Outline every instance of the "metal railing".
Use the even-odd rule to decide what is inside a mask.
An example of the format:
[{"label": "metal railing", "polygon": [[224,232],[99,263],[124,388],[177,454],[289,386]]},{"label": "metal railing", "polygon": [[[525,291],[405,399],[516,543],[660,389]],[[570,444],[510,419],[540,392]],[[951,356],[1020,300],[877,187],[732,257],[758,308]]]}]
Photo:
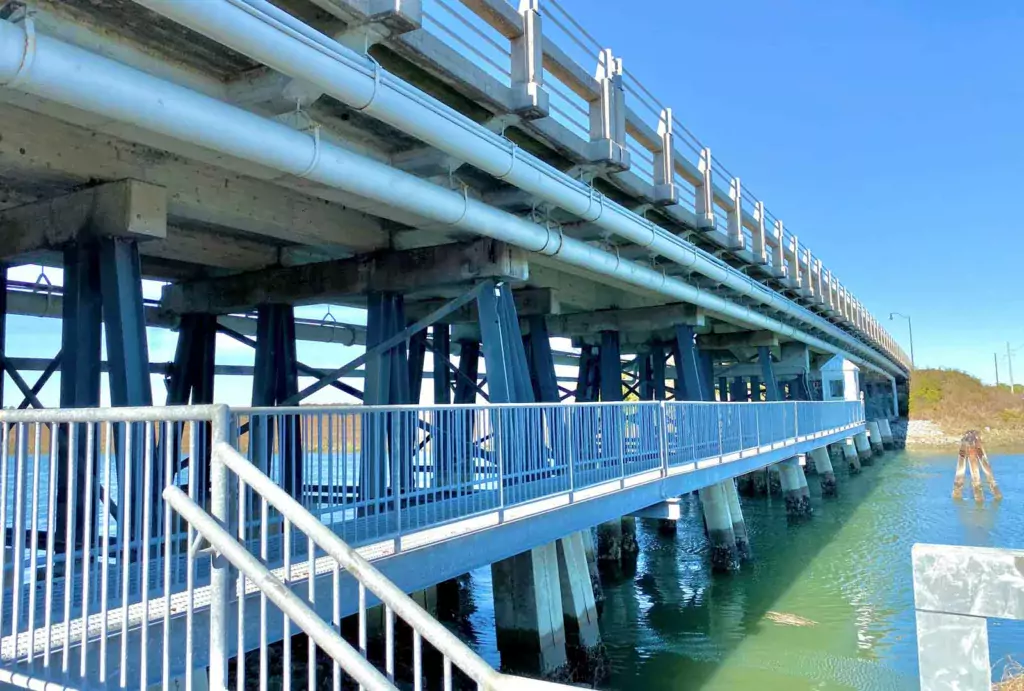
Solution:
[{"label": "metal railing", "polygon": [[912,549],[913,573],[920,683],[922,691],[987,691],[992,688],[992,667],[989,655],[988,618],[1024,620],[1024,551],[1004,549],[924,544],[915,544]]},{"label": "metal railing", "polygon": [[[208,568],[197,566],[188,546],[191,536],[159,496],[164,486],[186,486],[191,497],[205,502],[209,446],[225,439],[226,406],[166,407],[0,411],[0,571],[4,584],[0,613],[0,671],[17,669],[19,663],[44,674],[93,681],[116,679],[124,687],[129,665],[120,663],[127,654],[130,636],[122,635],[146,621],[163,631],[164,670],[169,669],[171,619],[182,612],[191,621],[194,604],[177,596],[192,587],[195,577],[208,578]],[[155,627],[141,626],[142,647]],[[184,641],[186,656],[192,651],[191,635]]]},{"label": "metal railing", "polygon": [[670,473],[674,468],[732,456],[741,457],[796,440],[863,422],[862,402],[717,403],[666,402],[419,406],[346,406],[233,409],[234,444],[244,456],[284,488],[302,488],[295,495],[303,506],[350,544],[363,545],[562,494],[568,494],[650,472]]},{"label": "metal railing", "polygon": [[[359,547],[381,556],[447,539],[481,517],[497,515],[498,522],[521,519],[554,497],[568,497],[568,503],[682,472],[692,472],[863,424],[861,402],[711,403],[643,402],[639,403],[241,409],[212,406],[19,411],[0,411],[0,572],[4,585],[0,614],[0,682],[54,681],[72,686],[113,685],[138,688],[180,680],[190,689],[193,675],[209,666],[212,681],[258,676],[261,686],[275,672],[269,650],[290,670],[291,635],[303,630],[317,643],[306,647],[310,669],[317,668],[316,645],[350,673],[348,652],[334,639],[319,641],[322,632],[278,585],[297,593],[308,583],[303,600],[322,615],[329,600],[336,632],[342,613],[361,612],[357,648],[364,657],[367,589],[461,670],[480,684],[500,684],[505,677],[484,676],[480,661],[434,628],[419,630],[421,616],[351,550]],[[360,580],[358,609],[349,600],[341,607],[337,586],[341,572]],[[233,587],[226,566],[205,558],[200,534],[244,574]],[[379,666],[394,681],[394,639]],[[215,526],[237,540],[233,559]]]},{"label": "metal railing", "polygon": [[[366,689],[396,689],[401,681],[411,681],[414,689],[424,688],[424,642],[441,654],[440,676],[444,690],[449,691],[458,673],[483,690],[565,688],[554,684],[500,674],[307,510],[274,481],[225,443],[214,446],[213,484],[224,496],[214,498],[213,507],[227,507],[230,502],[239,500],[237,516],[214,518],[178,488],[171,485],[163,493],[168,503],[240,574],[233,588],[211,592],[211,606],[226,621],[231,599],[236,609],[237,633],[233,683],[246,689],[246,650],[250,648],[245,635],[247,592],[259,590],[259,623],[258,657],[251,666],[259,678],[260,688],[265,688],[269,674],[269,619],[284,618],[282,687],[290,688],[292,673],[292,633],[304,632],[313,642],[305,646],[308,689],[318,688],[317,649],[322,650],[331,660],[331,687],[339,690],[346,675]],[[340,635],[341,590],[339,584],[342,569],[358,582],[357,632],[355,646]],[[229,688],[228,629],[211,627],[210,683],[214,689]],[[368,594],[382,602],[385,634],[383,659],[376,666],[370,659],[368,639],[369,617]],[[331,576],[333,622],[324,621],[314,610],[318,576],[327,574]],[[284,545],[284,566],[272,571],[267,564],[267,544],[273,541]],[[397,635],[399,621],[412,629],[411,650],[404,650]],[[411,657],[403,680],[401,654],[406,653]],[[223,526],[233,524],[237,532],[235,536]],[[289,558],[294,546],[295,561]]]}]

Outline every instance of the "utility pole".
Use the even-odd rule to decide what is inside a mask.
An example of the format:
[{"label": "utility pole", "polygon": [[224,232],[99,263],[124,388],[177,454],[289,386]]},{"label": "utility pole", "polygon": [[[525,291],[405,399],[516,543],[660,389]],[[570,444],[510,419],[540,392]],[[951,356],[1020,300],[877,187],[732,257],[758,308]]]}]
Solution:
[{"label": "utility pole", "polygon": [[995,374],[995,378],[996,388],[1000,385],[999,377],[998,358],[998,354],[994,352],[993,354],[994,360]]},{"label": "utility pole", "polygon": [[1012,362],[1012,354],[1010,350],[1010,345],[1007,341],[1006,347],[1007,351],[1009,384],[1010,384],[1011,394],[1015,394],[1015,388],[1013,375]]}]

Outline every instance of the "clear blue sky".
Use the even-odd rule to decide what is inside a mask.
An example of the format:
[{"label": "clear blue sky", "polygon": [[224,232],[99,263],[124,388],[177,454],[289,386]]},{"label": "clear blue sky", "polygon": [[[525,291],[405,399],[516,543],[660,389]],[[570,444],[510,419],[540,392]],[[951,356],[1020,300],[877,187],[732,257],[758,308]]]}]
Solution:
[{"label": "clear blue sky", "polygon": [[[1024,38],[1024,3],[1008,0],[733,0],[729,2],[670,0],[559,0],[604,45],[608,47],[732,171],[828,265],[882,321],[894,309],[914,317],[917,366],[956,367],[993,381],[993,351],[1024,345],[1024,298],[1018,287],[1024,268],[1020,226],[1024,217],[1015,204],[1024,180]],[[10,317],[8,351],[11,355],[49,357],[60,347],[58,321]],[[299,357],[313,366],[336,366],[356,353],[339,345],[301,344]],[[251,383],[247,379],[219,377],[217,400],[247,404]],[[150,329],[152,360],[164,363],[173,357],[175,333]],[[218,341],[218,362],[251,365],[252,352],[224,337]],[[905,321],[885,323],[909,351]],[[42,396],[46,405],[57,404],[57,376]],[[15,405],[22,399],[8,379],[4,404]],[[24,266],[11,277],[33,281],[39,269]],[[1024,381],[1024,348],[1017,362],[1017,381]],[[157,403],[163,400],[163,382],[153,377]],[[320,318],[323,308],[303,308],[302,316]],[[329,390],[313,400],[341,400]],[[1006,360],[1000,359],[1000,372],[1006,381]],[[56,284],[61,272],[49,271]]]},{"label": "clear blue sky", "polygon": [[[729,2],[670,0],[558,0],[683,122],[834,271],[909,350],[906,322],[887,322],[890,310],[913,316],[917,366],[956,367],[993,381],[993,351],[1024,344],[1022,211],[1014,202],[1024,196],[1024,3],[1016,0],[733,0]],[[1024,380],[1024,349],[1017,361],[1018,381]],[[999,366],[1005,382],[1005,359]]]}]

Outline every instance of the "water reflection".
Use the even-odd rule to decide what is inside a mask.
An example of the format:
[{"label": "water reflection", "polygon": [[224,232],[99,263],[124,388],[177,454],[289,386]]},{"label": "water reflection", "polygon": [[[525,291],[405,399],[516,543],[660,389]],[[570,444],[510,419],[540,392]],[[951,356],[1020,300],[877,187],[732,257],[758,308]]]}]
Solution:
[{"label": "water reflection", "polygon": [[[612,667],[605,688],[639,691],[752,688],[761,690],[826,689],[910,689],[917,688],[916,650],[909,548],[917,541],[1020,548],[1024,545],[1024,515],[1012,509],[1024,498],[1024,474],[1014,472],[1024,461],[1022,456],[996,456],[991,458],[1006,498],[1002,503],[953,502],[949,495],[956,463],[953,455],[892,454],[853,478],[839,471],[839,498],[823,500],[812,476],[813,519],[799,524],[788,523],[782,502],[775,499],[745,499],[743,505],[755,558],[734,576],[711,576],[699,506],[690,498],[677,535],[662,536],[654,523],[638,525],[641,554],[633,574],[604,575],[605,602],[601,618],[602,633]],[[477,608],[471,619],[480,652],[496,663],[488,569],[475,572],[470,586]],[[1024,651],[1024,626],[991,626],[990,637],[992,660]]]}]

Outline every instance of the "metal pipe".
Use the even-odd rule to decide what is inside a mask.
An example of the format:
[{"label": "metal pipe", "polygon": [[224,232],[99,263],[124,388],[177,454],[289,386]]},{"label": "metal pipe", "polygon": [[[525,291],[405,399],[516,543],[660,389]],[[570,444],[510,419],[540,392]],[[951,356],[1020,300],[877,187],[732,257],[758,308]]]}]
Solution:
[{"label": "metal pipe", "polygon": [[[753,328],[769,330],[827,352],[840,353],[852,361],[884,373],[903,374],[899,366],[855,338],[828,324],[828,332],[849,350],[679,280],[534,223],[469,198],[467,194],[447,189],[271,120],[34,31],[30,19],[21,25],[0,20],[0,84],[122,123],[126,123],[184,142],[347,192],[412,213],[454,229],[491,237],[680,301],[688,302]],[[801,312],[791,303],[778,306],[792,317]],[[191,9],[206,7],[208,3],[187,3]],[[95,122],[92,126],[101,130],[105,123]]]},{"label": "metal pipe", "polygon": [[[264,0],[211,0],[201,3],[182,3],[175,0],[134,0],[144,6],[287,75],[312,84],[336,98],[486,172],[594,224],[774,309],[778,309],[827,332],[836,327],[648,220],[601,195],[591,187],[525,153],[513,143],[384,71],[375,60],[341,45]],[[880,350],[896,355],[879,340],[864,333]]]}]

